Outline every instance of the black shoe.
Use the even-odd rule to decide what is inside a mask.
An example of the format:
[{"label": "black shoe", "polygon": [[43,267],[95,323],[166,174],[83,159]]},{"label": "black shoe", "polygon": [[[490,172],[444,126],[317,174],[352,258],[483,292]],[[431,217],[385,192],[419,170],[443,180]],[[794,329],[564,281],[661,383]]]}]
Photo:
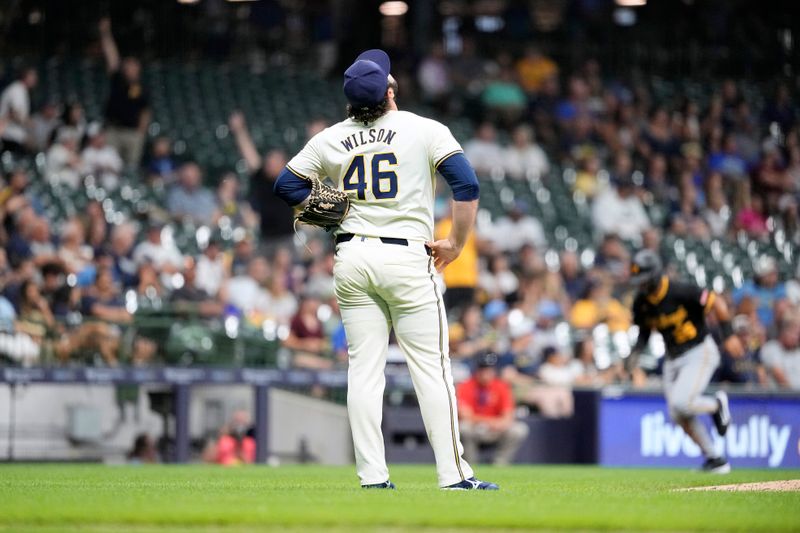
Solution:
[{"label": "black shoe", "polygon": [[717,431],[720,436],[725,436],[731,421],[731,417],[728,398],[727,394],[723,391],[718,391],[715,396],[718,406],[717,411],[712,416]]},{"label": "black shoe", "polygon": [[473,477],[462,481],[442,488],[444,490],[499,490],[499,486],[494,483],[477,480],[477,479]]},{"label": "black shoe", "polygon": [[723,457],[718,457],[716,458],[709,458],[705,461],[701,467],[701,471],[714,474],[727,474],[731,472],[731,467],[727,460]]},{"label": "black shoe", "polygon": [[392,490],[396,489],[395,485],[388,479],[386,482],[375,484],[362,485],[361,487],[364,489],[388,489]]}]

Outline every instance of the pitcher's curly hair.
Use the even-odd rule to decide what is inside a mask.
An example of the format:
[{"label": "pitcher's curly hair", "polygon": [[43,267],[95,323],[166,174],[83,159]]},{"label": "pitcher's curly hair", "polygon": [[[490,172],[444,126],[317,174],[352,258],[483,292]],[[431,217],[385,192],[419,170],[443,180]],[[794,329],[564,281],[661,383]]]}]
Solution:
[{"label": "pitcher's curly hair", "polygon": [[388,100],[385,99],[376,105],[361,107],[354,107],[348,104],[347,109],[347,116],[352,119],[363,124],[365,126],[373,122],[385,114],[388,108]]},{"label": "pitcher's curly hair", "polygon": [[[385,114],[388,109],[388,98],[384,98],[380,103],[375,105],[356,108],[348,104],[347,109],[347,116],[358,122],[360,122],[365,126],[373,122]],[[390,75],[388,80],[387,89],[393,89],[395,97],[395,99],[398,91],[398,82]]]}]

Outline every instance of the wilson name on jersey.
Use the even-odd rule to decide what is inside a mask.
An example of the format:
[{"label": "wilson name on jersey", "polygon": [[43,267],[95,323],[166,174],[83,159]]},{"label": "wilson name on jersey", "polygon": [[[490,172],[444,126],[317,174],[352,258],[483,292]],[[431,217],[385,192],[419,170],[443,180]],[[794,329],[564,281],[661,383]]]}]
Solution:
[{"label": "wilson name on jersey", "polygon": [[385,115],[366,126],[351,119],[337,123],[314,136],[288,164],[289,171],[304,177],[315,173],[322,178],[329,177],[337,187],[350,195],[351,208],[337,232],[377,237],[391,237],[422,241],[433,238],[433,209],[436,166],[450,156],[463,150],[447,127],[440,123],[405,111],[388,111]]}]

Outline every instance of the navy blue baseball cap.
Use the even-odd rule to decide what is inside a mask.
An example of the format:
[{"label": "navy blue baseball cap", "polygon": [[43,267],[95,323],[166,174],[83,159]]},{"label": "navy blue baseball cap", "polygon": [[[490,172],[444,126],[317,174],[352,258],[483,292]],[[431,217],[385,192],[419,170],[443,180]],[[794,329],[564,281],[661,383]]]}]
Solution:
[{"label": "navy blue baseball cap", "polygon": [[379,49],[372,49],[364,52],[358,56],[353,64],[345,71],[343,88],[345,96],[350,104],[357,107],[373,106],[383,101],[386,93],[391,64],[387,53]]}]

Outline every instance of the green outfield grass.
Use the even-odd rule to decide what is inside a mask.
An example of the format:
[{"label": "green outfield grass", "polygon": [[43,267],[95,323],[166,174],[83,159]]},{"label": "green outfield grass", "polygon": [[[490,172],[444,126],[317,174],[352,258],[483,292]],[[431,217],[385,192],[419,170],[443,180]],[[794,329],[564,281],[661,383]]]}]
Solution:
[{"label": "green outfield grass", "polygon": [[398,491],[365,491],[359,488],[352,467],[256,467],[227,469],[208,466],[111,467],[99,466],[13,465],[0,467],[0,531],[111,531],[115,533],[176,531],[187,532],[274,530],[315,531],[508,530],[525,528],[598,530],[735,531],[800,531],[800,493],[763,493],[677,492],[673,489],[714,484],[800,478],[800,471],[739,470],[728,476],[711,476],[679,470],[607,469],[592,467],[537,467],[479,468],[480,476],[500,483],[501,492],[445,492],[437,489],[433,466],[392,467],[392,478],[398,486]]}]

